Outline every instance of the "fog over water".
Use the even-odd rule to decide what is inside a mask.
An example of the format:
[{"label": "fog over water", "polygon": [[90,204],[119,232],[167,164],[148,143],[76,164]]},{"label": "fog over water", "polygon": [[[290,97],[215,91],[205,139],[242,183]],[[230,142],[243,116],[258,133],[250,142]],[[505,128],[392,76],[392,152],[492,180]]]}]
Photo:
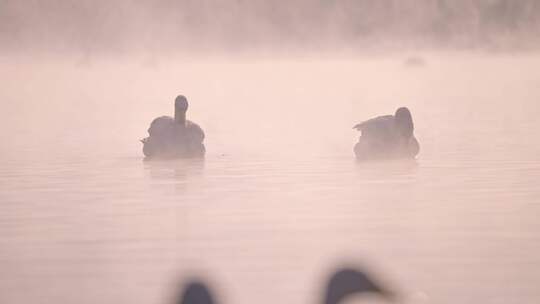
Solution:
[{"label": "fog over water", "polygon": [[135,52],[151,52],[163,54],[201,52],[213,54],[251,50],[265,51],[329,51],[352,48],[358,51],[375,48],[379,50],[406,46],[450,48],[513,49],[537,49],[539,44],[540,24],[540,3],[535,0],[355,0],[292,0],[284,4],[280,1],[254,0],[250,1],[236,0],[168,0],[140,1],[120,0],[97,4],[92,0],[69,1],[34,1],[2,0],[0,4],[0,17],[2,24],[0,31],[0,49],[17,52],[26,51],[81,52],[87,56],[102,54],[123,54]]},{"label": "fog over water", "polygon": [[[180,281],[195,275],[209,279],[223,303],[319,303],[323,279],[334,266],[349,263],[364,265],[400,291],[410,303],[537,303],[540,299],[540,221],[540,165],[540,56],[537,51],[540,7],[536,1],[292,1],[286,5],[276,1],[115,1],[99,4],[89,1],[5,1],[0,1],[0,297],[0,303],[172,303]],[[415,161],[356,162],[352,150],[360,134],[351,126],[378,115],[391,114],[401,105],[411,109],[421,150]],[[143,162],[141,142],[153,118],[173,114],[174,97],[183,93],[190,103],[188,118],[198,123],[206,132],[206,159]],[[368,299],[351,299],[350,303],[379,303]]]}]

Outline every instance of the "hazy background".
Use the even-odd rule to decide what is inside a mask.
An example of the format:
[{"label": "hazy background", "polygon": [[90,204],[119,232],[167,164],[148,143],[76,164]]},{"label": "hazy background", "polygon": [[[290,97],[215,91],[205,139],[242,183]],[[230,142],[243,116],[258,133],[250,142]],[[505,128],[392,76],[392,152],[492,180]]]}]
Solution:
[{"label": "hazy background", "polygon": [[357,51],[376,48],[381,49],[407,46],[469,49],[514,50],[537,48],[540,34],[540,2],[532,0],[314,0],[269,1],[261,0],[228,0],[138,1],[122,0],[97,3],[89,0],[71,1],[29,1],[1,0],[0,5],[0,49],[9,52],[73,52],[89,56],[114,53],[123,54],[135,52],[180,53],[203,52],[213,54],[218,53],[272,50],[277,51],[332,51],[351,48]]},{"label": "hazy background", "polygon": [[[359,1],[0,1],[0,303],[169,303],[180,280],[195,274],[211,278],[225,303],[318,303],[322,279],[333,266],[343,262],[363,264],[399,288],[415,303],[537,303],[540,299],[539,181],[540,177],[540,106],[539,5],[537,1]],[[421,150],[416,162],[355,163],[352,148],[359,135],[351,126],[376,115],[389,114],[404,104],[411,109]],[[203,161],[142,162],[141,142],[153,117],[172,114],[175,95],[184,93],[190,102],[188,116],[206,131],[207,158]]]}]

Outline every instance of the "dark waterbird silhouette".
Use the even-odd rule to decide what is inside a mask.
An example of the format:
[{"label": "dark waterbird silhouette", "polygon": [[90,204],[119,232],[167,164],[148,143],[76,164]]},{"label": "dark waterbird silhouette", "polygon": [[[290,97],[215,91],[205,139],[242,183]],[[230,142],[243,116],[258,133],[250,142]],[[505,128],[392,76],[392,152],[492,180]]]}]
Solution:
[{"label": "dark waterbird silhouette", "polygon": [[[325,290],[321,300],[321,304],[338,304],[346,298],[353,295],[368,294],[373,294],[392,302],[397,299],[396,294],[376,281],[368,274],[360,270],[352,268],[343,268],[334,272],[327,282]],[[205,284],[200,281],[192,281],[185,286],[177,303],[178,304],[218,304],[214,300],[209,288]]]},{"label": "dark waterbird silhouette", "polygon": [[354,146],[354,151],[358,159],[381,159],[404,158],[413,158],[419,153],[419,144],[414,135],[414,126],[411,113],[407,107],[401,107],[396,110],[395,115],[389,115],[381,116],[365,121],[354,126],[353,128],[362,132],[359,142]]},{"label": "dark waterbird silhouette", "polygon": [[143,154],[148,158],[165,158],[200,157],[204,156],[205,152],[205,147],[203,143],[205,135],[199,125],[186,119],[186,114],[188,107],[187,99],[183,95],[179,95],[175,100],[175,113],[174,118],[169,116],[162,116],[157,118],[152,121],[148,130],[149,136],[140,141],[143,143]]}]

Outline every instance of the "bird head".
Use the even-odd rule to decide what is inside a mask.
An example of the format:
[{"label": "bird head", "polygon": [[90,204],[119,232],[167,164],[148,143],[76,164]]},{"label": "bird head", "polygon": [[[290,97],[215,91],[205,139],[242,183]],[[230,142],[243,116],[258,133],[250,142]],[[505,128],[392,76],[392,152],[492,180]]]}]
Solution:
[{"label": "bird head", "polygon": [[175,110],[177,111],[186,112],[188,108],[188,103],[186,97],[182,95],[180,95],[176,97],[175,102]]},{"label": "bird head", "polygon": [[395,117],[396,122],[399,129],[402,135],[408,138],[413,134],[414,129],[414,125],[412,120],[412,116],[408,108],[404,107],[401,107],[396,110]]}]

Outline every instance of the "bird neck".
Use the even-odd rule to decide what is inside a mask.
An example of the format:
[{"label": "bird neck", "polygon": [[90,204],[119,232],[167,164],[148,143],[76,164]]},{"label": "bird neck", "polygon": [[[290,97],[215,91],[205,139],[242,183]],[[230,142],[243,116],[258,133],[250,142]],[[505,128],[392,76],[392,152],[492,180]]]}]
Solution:
[{"label": "bird neck", "polygon": [[186,121],[186,111],[179,110],[175,110],[175,116],[174,118],[176,123],[183,125],[185,125]]}]

